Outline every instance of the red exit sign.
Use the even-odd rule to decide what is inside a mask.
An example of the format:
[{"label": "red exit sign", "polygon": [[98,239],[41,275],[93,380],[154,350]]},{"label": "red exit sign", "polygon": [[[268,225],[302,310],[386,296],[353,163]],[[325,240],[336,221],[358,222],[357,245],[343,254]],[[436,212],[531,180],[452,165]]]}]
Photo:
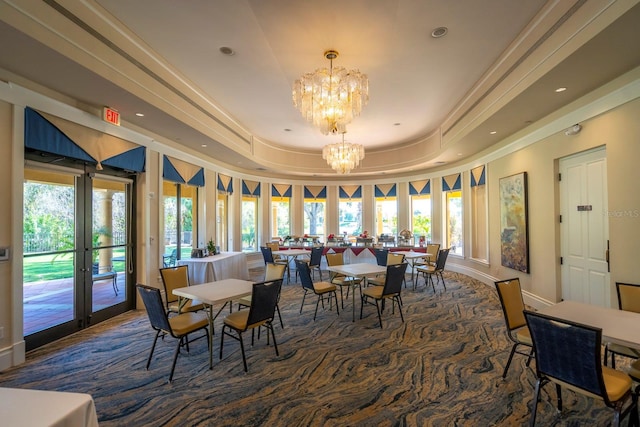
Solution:
[{"label": "red exit sign", "polygon": [[112,109],[108,107],[104,107],[103,110],[103,120],[114,125],[119,126],[120,126],[120,113],[116,110]]}]

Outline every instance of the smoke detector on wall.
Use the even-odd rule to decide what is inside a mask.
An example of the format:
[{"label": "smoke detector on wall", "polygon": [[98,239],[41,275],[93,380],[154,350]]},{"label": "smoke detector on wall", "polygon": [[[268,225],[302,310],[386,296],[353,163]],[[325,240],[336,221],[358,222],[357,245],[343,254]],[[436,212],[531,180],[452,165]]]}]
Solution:
[{"label": "smoke detector on wall", "polygon": [[572,126],[565,130],[565,135],[569,136],[578,134],[582,129],[582,127],[580,124],[576,124]]}]

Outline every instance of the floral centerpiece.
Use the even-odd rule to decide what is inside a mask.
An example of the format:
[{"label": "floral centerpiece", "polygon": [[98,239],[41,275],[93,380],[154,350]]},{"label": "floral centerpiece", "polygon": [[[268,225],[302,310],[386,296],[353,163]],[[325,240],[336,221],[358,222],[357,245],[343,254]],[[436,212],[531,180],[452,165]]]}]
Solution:
[{"label": "floral centerpiece", "polygon": [[328,235],[328,239],[333,240],[331,239],[335,239],[335,235],[332,233]]},{"label": "floral centerpiece", "polygon": [[368,238],[369,236],[369,235],[367,230],[364,231],[364,232],[360,234],[360,237],[363,238]]}]

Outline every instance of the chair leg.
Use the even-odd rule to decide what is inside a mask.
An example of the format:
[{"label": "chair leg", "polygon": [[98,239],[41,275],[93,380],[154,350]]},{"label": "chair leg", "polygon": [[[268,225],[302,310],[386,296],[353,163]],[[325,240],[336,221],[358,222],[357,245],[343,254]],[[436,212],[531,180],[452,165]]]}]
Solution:
[{"label": "chair leg", "polygon": [[339,309],[337,297],[337,292],[334,291],[333,293],[336,304],[336,311],[339,316]]},{"label": "chair leg", "polygon": [[244,370],[246,372],[248,371],[246,359],[244,346],[242,334],[240,331],[235,331],[238,333],[238,337],[240,342],[241,351],[243,360]]},{"label": "chair leg", "polygon": [[561,387],[560,385],[556,383],[557,404],[557,408],[559,415],[562,411],[562,398]]},{"label": "chair leg", "polygon": [[394,299],[397,303],[398,307],[402,322],[404,323],[404,319],[401,307],[401,302],[400,295],[394,297]]},{"label": "chair leg", "polygon": [[440,270],[439,275],[442,281],[444,290],[446,291],[446,285],[443,275],[442,270],[441,272]]},{"label": "chair leg", "polygon": [[155,348],[157,341],[157,340],[161,333],[162,332],[158,330],[154,339],[150,352],[147,362],[146,367],[147,371],[148,370],[150,365]]},{"label": "chair leg", "polygon": [[512,347],[507,363],[504,369],[502,377],[505,378],[506,378],[507,373],[513,357],[515,353],[517,345],[519,344],[515,343]]},{"label": "chair leg", "polygon": [[186,338],[184,336],[179,339],[175,350],[173,359],[172,366],[169,378],[169,383],[171,382],[173,377],[178,356],[180,347],[184,339]]},{"label": "chair leg", "polygon": [[344,308],[344,298],[343,293],[342,286],[339,286],[340,290],[341,298],[341,303],[343,310]]},{"label": "chair leg", "polygon": [[382,323],[381,314],[380,305],[379,307],[379,302],[376,298],[375,303],[376,301],[376,306],[379,320],[381,329],[383,328]]},{"label": "chair leg", "polygon": [[302,312],[302,308],[303,310],[304,303],[307,293],[306,288],[303,295],[303,297],[300,309],[300,315]]},{"label": "chair leg", "polygon": [[273,325],[270,323],[269,323],[266,325],[267,329],[267,335],[268,337],[269,333],[270,330],[271,334],[273,341],[276,354],[276,356],[279,356],[279,353],[275,336]]},{"label": "chair leg", "polygon": [[279,308],[279,305],[276,305],[276,309],[279,319],[281,326],[282,329],[284,329],[284,327],[281,315]]},{"label": "chair leg", "polygon": [[223,356],[223,349],[224,341],[225,329],[226,325],[223,324],[222,330],[221,333],[221,339],[220,346],[219,359],[221,360]]},{"label": "chair leg", "polygon": [[[321,295],[318,295],[318,297],[315,309],[314,316],[314,322],[316,319],[317,313],[319,304],[322,297]],[[323,305],[324,307],[324,302]]]},{"label": "chair leg", "polygon": [[537,406],[538,404],[541,386],[541,381],[539,378],[536,382],[534,394],[533,405],[531,413],[530,423],[530,427],[534,427],[535,426],[535,422],[537,410]]}]

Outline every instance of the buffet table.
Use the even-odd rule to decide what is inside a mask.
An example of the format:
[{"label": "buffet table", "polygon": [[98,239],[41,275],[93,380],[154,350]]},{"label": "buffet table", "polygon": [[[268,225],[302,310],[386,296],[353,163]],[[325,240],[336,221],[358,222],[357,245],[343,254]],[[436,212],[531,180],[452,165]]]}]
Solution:
[{"label": "buffet table", "polygon": [[182,259],[177,262],[178,265],[187,265],[189,272],[189,280],[191,285],[206,283],[230,278],[248,280],[249,276],[246,255],[241,252],[223,252],[219,254],[201,258],[192,258]]},{"label": "buffet table", "polygon": [[98,421],[95,406],[92,396],[88,394],[63,392],[8,388],[0,388],[0,424],[7,426],[52,426],[97,427]]}]

